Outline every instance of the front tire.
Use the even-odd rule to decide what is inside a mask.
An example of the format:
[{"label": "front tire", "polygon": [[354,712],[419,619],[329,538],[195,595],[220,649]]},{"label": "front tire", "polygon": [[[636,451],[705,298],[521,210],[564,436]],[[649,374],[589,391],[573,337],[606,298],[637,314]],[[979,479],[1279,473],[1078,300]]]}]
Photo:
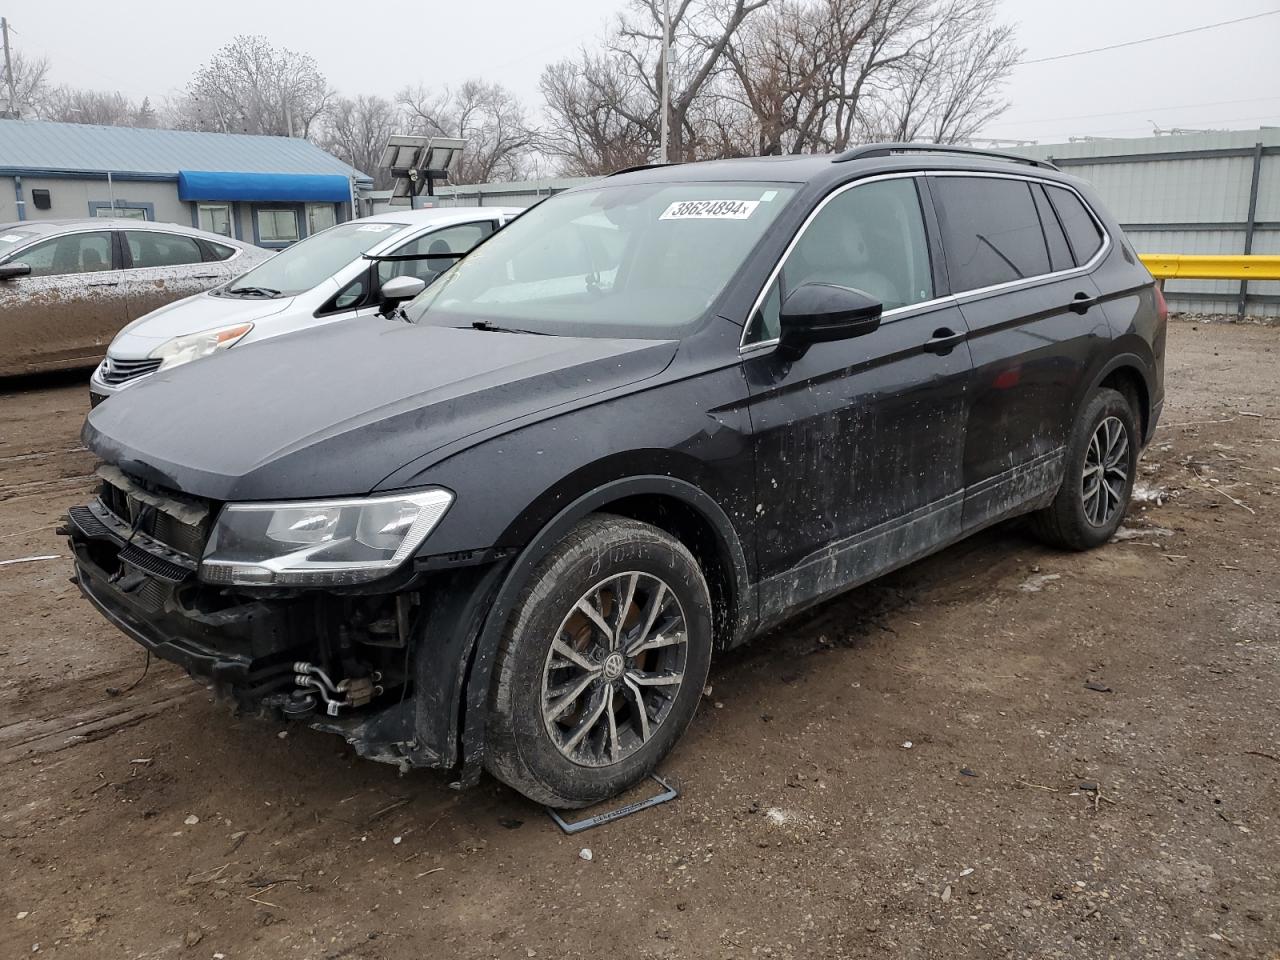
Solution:
[{"label": "front tire", "polygon": [[538,565],[518,601],[499,651],[487,725],[486,766],[493,775],[536,802],[562,808],[587,806],[616,794],[651,773],[689,725],[705,685],[712,648],[711,598],[703,574],[688,548],[662,530],[628,518],[599,513],[581,522]]},{"label": "front tire", "polygon": [[1101,388],[1093,393],[1079,415],[1067,448],[1064,480],[1053,502],[1032,516],[1033,529],[1041,539],[1054,546],[1074,550],[1091,549],[1109,541],[1120,525],[1128,508],[1136,474],[1139,444],[1135,414],[1128,400],[1115,389]]}]

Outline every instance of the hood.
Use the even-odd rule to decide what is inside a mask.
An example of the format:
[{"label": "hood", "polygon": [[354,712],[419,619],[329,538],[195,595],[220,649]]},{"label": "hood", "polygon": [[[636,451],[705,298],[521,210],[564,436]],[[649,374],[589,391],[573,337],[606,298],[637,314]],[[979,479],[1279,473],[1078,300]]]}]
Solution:
[{"label": "hood", "polygon": [[277,299],[222,297],[203,292],[165,305],[143,316],[124,327],[111,343],[109,350],[112,356],[124,359],[144,359],[160,344],[175,337],[220,327],[255,321],[278,314],[290,306],[296,298],[288,297]]},{"label": "hood", "polygon": [[545,336],[414,325],[372,316],[274,338],[158,373],[91,412],[83,430],[84,444],[103,460],[145,480],[194,495],[219,500],[259,500],[364,495],[404,464],[488,428],[651,377],[662,371],[676,354],[677,342]]}]

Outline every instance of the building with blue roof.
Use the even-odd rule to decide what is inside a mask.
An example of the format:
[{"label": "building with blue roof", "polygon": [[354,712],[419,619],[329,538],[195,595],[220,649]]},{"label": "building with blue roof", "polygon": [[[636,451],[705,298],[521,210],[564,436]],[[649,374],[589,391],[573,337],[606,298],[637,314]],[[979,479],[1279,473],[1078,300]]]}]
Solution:
[{"label": "building with blue roof", "polygon": [[282,247],[353,215],[354,201],[372,185],[372,179],[306,140],[283,137],[101,126],[22,120],[0,120],[0,222],[115,216],[187,224],[268,247]]}]

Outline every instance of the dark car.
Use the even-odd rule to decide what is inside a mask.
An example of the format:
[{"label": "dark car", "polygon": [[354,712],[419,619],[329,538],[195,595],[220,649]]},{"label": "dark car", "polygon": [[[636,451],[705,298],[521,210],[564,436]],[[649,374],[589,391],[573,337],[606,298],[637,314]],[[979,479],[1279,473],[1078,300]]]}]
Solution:
[{"label": "dark car", "polygon": [[484,768],[533,799],[558,806],[584,805],[615,793],[654,769],[691,721],[713,656],[828,598],[1004,519],[1026,513],[1049,543],[1080,550],[1108,542],[1129,503],[1139,451],[1151,436],[1162,404],[1165,307],[1153,280],[1087,186],[1044,162],[918,145],[874,145],[833,156],[722,161],[630,171],[557,195],[484,242],[395,318],[371,317],[266,342],[158,375],[90,415],[83,440],[104,462],[100,497],[69,512],[69,531],[82,591],[120,629],[242,703],[343,735],[362,756],[402,765],[452,768],[463,785]]}]

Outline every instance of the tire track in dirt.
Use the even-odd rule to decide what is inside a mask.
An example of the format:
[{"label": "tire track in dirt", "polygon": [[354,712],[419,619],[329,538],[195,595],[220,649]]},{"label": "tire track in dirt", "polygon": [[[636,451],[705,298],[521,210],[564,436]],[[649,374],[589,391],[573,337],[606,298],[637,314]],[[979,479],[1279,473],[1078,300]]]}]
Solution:
[{"label": "tire track in dirt", "polygon": [[187,677],[183,676],[159,684],[142,695],[108,699],[76,710],[44,717],[25,717],[0,726],[0,767],[101,739],[120,730],[156,716],[196,696],[203,691]]}]

